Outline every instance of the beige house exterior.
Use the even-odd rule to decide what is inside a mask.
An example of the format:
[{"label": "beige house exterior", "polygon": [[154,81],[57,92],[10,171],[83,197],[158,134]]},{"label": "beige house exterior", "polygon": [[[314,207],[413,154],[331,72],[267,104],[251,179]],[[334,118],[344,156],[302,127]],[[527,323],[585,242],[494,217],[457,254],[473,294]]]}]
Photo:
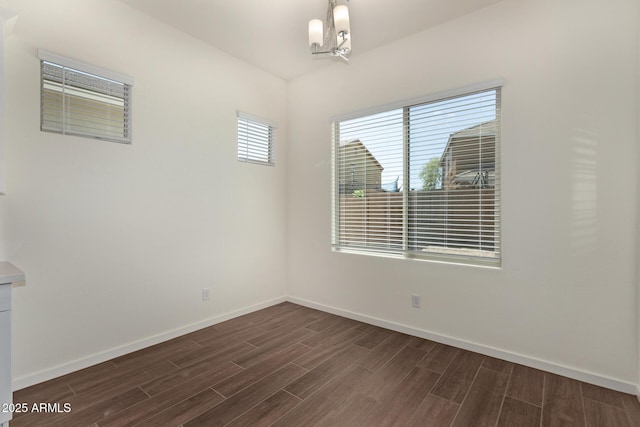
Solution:
[{"label": "beige house exterior", "polygon": [[340,193],[345,193],[349,194],[356,190],[374,190],[381,189],[381,175],[384,168],[376,159],[360,140],[354,140],[340,142],[338,153],[339,183]]},{"label": "beige house exterior", "polygon": [[496,145],[496,119],[451,134],[440,161],[440,166],[442,170],[443,189],[466,188],[493,188],[495,183]]}]

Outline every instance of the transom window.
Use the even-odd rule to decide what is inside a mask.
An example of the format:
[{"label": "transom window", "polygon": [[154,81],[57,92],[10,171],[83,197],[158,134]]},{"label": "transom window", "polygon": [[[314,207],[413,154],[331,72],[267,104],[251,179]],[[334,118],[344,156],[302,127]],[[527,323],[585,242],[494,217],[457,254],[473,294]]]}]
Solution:
[{"label": "transom window", "polygon": [[500,212],[500,104],[501,84],[492,87],[433,97],[427,100],[408,103],[371,114],[350,116],[333,121],[333,201],[332,242],[335,250],[497,266],[501,265]]},{"label": "transom window", "polygon": [[242,112],[237,112],[237,117],[238,161],[261,164],[273,166],[275,164],[273,151],[274,133],[276,126],[270,122]]}]

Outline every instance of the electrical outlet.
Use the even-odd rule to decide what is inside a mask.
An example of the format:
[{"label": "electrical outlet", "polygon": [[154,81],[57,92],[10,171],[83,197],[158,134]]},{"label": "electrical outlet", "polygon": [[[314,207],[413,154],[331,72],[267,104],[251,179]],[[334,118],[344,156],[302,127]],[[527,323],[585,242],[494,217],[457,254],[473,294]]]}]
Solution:
[{"label": "electrical outlet", "polygon": [[411,306],[414,308],[420,308],[421,304],[420,297],[419,295],[411,295]]},{"label": "electrical outlet", "polygon": [[210,298],[210,292],[209,288],[203,288],[202,291],[202,301],[208,301]]}]

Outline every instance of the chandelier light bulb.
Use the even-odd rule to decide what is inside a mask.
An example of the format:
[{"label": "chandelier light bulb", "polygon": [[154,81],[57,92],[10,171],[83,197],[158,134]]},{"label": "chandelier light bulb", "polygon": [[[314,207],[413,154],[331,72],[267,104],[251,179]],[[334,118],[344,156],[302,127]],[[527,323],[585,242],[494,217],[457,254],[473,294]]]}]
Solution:
[{"label": "chandelier light bulb", "polygon": [[349,13],[347,5],[339,5],[334,8],[333,11],[335,30],[337,34],[343,33],[344,34],[348,34],[350,30],[349,17]]},{"label": "chandelier light bulb", "polygon": [[324,25],[322,20],[318,19],[314,19],[309,21],[309,46],[312,47],[317,46],[319,47],[323,45],[323,29]]}]

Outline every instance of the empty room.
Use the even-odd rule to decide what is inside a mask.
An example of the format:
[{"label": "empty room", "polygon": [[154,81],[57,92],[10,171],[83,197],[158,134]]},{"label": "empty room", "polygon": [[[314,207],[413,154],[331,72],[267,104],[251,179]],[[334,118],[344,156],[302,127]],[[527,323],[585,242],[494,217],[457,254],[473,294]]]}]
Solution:
[{"label": "empty room", "polygon": [[273,0],[0,0],[0,426],[505,426],[640,426],[640,3],[636,0]]}]

